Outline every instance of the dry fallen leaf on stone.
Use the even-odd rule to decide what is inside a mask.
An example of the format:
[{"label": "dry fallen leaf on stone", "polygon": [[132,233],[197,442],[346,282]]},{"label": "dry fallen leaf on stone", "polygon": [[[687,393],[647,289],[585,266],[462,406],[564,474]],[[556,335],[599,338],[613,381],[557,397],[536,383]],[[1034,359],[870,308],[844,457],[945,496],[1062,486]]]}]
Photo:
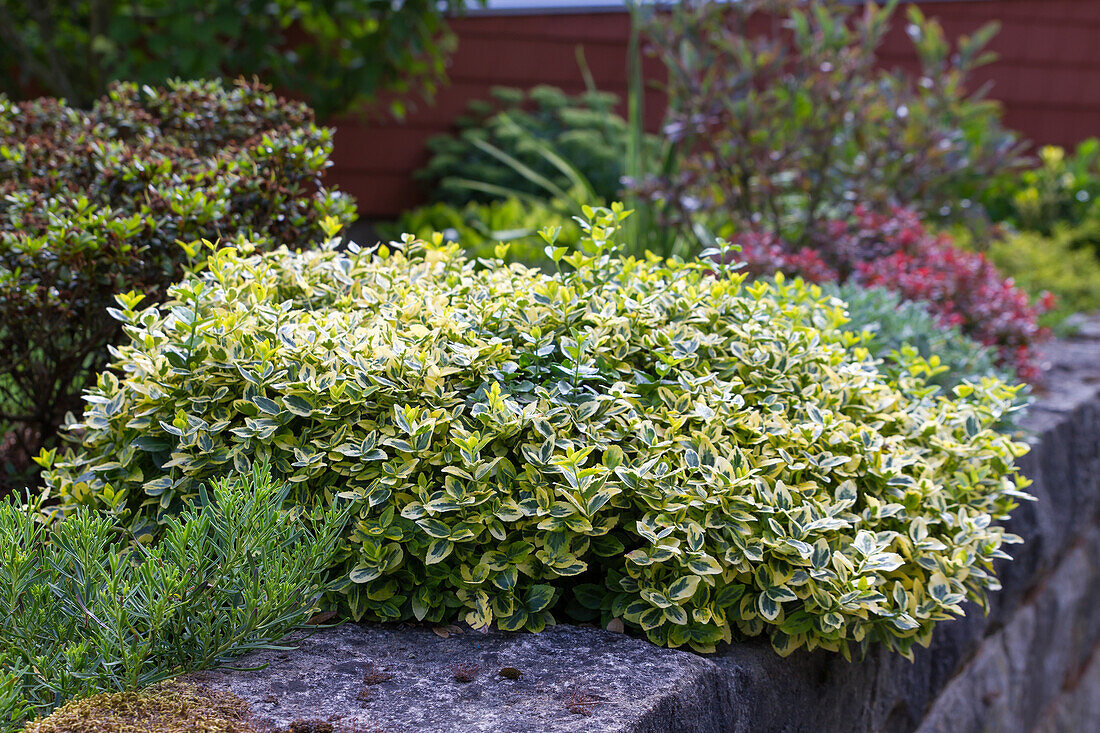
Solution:
[{"label": "dry fallen leaf on stone", "polygon": [[311,626],[323,624],[338,615],[336,611],[328,611],[315,614],[309,618],[306,624]]}]

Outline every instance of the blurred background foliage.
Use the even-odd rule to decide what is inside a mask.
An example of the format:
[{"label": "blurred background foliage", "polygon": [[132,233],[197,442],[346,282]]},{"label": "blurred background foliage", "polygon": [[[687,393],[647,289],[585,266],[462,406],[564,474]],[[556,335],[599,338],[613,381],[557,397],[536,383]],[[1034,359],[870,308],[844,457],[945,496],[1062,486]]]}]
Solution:
[{"label": "blurred background foliage", "polygon": [[0,0],[0,90],[16,98],[28,93],[62,97],[78,107],[87,107],[115,80],[157,85],[169,79],[257,77],[281,91],[305,98],[322,118],[357,108],[386,94],[393,95],[390,111],[403,115],[409,94],[430,100],[445,77],[445,62],[455,43],[444,16],[481,2],[462,0],[320,0],[305,3],[300,0],[51,0],[47,2]]}]

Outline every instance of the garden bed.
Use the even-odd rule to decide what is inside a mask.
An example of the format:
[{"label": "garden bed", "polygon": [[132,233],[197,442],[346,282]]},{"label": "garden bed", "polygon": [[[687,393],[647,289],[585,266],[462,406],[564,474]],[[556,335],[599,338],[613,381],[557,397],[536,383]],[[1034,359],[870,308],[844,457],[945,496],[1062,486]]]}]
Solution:
[{"label": "garden bed", "polygon": [[[0,484],[28,491],[0,502],[0,733],[47,733],[171,725],[232,733],[359,733],[363,731],[1066,730],[1100,717],[1100,618],[1100,286],[1100,141],[1039,150],[1037,162],[975,82],[993,26],[951,43],[938,22],[910,6],[904,26],[921,60],[919,74],[879,71],[874,59],[892,24],[891,8],[858,13],[834,3],[748,0],[732,5],[689,2],[673,13],[633,13],[627,118],[615,116],[613,94],[501,89],[431,145],[434,202],[377,231],[387,243],[362,248],[340,236],[357,216],[352,201],[322,185],[333,138],[303,105],[278,98],[258,82],[117,83],[88,110],[54,99],[0,104],[0,338],[13,357],[0,373]],[[669,111],[659,137],[642,126],[644,48],[669,69]],[[753,21],[784,12],[787,21],[759,34]],[[434,85],[409,67],[396,86]],[[328,110],[336,86],[312,101]],[[1038,395],[1024,424],[1024,396]]]}]

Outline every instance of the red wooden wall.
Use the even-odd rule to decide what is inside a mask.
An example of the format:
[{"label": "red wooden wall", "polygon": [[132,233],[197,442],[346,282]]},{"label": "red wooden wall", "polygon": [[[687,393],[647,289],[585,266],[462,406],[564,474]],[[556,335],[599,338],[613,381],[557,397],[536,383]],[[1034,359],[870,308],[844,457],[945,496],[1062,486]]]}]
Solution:
[{"label": "red wooden wall", "polygon": [[[337,119],[336,147],[330,181],[356,197],[364,220],[391,217],[424,201],[423,192],[411,174],[426,162],[425,138],[450,130],[453,119],[464,111],[467,101],[487,98],[493,85],[525,87],[548,83],[576,93],[584,88],[575,53],[580,44],[598,87],[625,97],[629,17],[621,11],[538,15],[479,15],[456,19],[451,23],[460,41],[449,70],[451,84],[441,90],[434,105],[410,113],[404,122]],[[926,16],[938,18],[950,38],[971,32],[992,19],[1003,26],[991,45],[1000,60],[978,73],[979,82],[992,81],[991,95],[1005,104],[1005,123],[1038,143],[1071,144],[1100,133],[1100,0],[958,0],[918,3]],[[883,65],[912,68],[916,62],[903,30],[902,9],[880,55]],[[647,124],[655,130],[662,115],[662,100],[652,92],[647,98]],[[649,61],[646,75],[657,79],[661,67]]]}]

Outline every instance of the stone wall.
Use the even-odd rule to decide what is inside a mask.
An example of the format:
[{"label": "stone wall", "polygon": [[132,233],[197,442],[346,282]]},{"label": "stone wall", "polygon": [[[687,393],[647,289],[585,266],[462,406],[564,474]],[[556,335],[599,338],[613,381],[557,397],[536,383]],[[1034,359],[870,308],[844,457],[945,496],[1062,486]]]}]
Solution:
[{"label": "stone wall", "polygon": [[655,647],[640,640],[591,628],[553,627],[540,634],[449,633],[444,637],[422,628],[337,627],[304,640],[297,651],[259,655],[240,664],[271,663],[264,672],[219,672],[202,676],[212,685],[234,691],[250,702],[257,717],[279,726],[310,719],[342,723],[347,731],[492,731],[496,733],[555,731],[621,731],[625,733],[698,733],[746,731],[916,731],[936,733],[1097,730],[1100,715],[1100,436],[1100,318],[1087,323],[1076,338],[1052,345],[1050,376],[1027,420],[1034,449],[1021,462],[1039,501],[1022,505],[1009,528],[1026,539],[999,573],[1005,588],[992,596],[989,616],[972,607],[965,618],[938,626],[930,649],[918,649],[914,663],[877,648],[854,664],[827,652],[799,653],[780,659],[764,641],[733,644],[708,657]]}]

